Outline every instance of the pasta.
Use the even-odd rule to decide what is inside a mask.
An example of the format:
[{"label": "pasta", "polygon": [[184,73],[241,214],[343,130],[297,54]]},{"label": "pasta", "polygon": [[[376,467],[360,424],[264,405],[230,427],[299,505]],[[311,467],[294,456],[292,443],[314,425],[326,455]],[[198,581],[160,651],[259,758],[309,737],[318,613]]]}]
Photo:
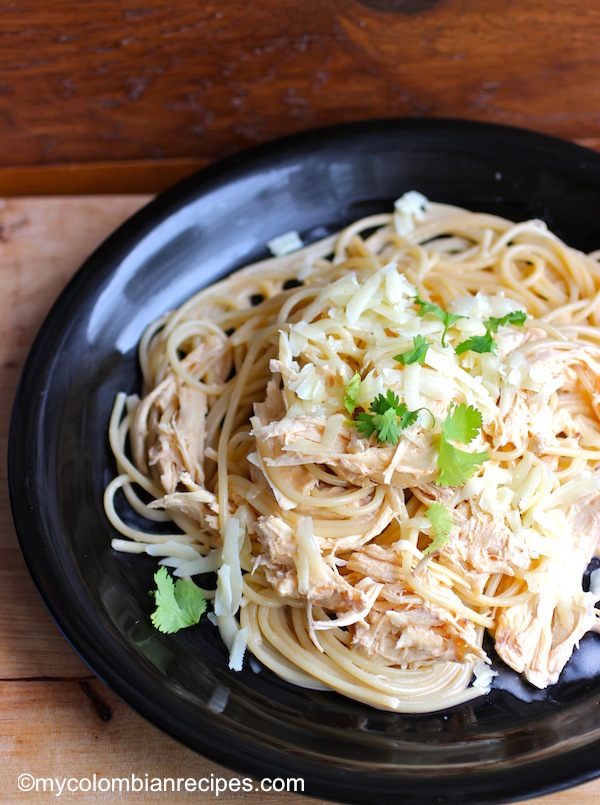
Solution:
[{"label": "pasta", "polygon": [[[431,713],[488,692],[494,672],[482,641],[490,633],[498,656],[538,688],[553,684],[583,635],[596,627],[597,580],[584,592],[581,577],[599,545],[600,517],[600,270],[598,255],[585,255],[566,245],[540,221],[515,222],[430,201],[412,191],[398,200],[392,213],[365,217],[337,235],[245,268],[199,293],[147,329],[138,348],[144,386],[142,397],[118,395],[108,432],[119,472],[104,494],[107,516],[121,535],[113,540],[114,549],[157,556],[178,578],[216,572],[216,588],[205,593],[213,601],[212,619],[230,652],[230,668],[241,669],[245,650],[281,677],[300,687],[329,689],[381,709]],[[119,496],[148,521],[148,529],[133,527],[116,503]]]}]

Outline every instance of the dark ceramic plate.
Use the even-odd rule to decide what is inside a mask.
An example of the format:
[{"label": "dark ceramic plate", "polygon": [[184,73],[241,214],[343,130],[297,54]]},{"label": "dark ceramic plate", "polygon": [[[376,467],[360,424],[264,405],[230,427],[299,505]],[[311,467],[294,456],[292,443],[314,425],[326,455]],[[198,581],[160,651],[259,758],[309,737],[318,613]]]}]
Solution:
[{"label": "dark ceramic plate", "polygon": [[232,673],[214,627],[207,623],[173,636],[161,636],[148,624],[154,560],[114,553],[110,547],[112,532],[102,510],[102,491],[114,472],[105,433],[115,393],[139,389],[135,349],[144,325],[203,286],[266,253],[264,244],[272,237],[294,228],[309,242],[366,214],[389,209],[393,200],[413,187],[433,199],[520,219],[539,217],[575,247],[586,250],[600,247],[600,156],[571,144],[524,131],[467,122],[401,120],[348,125],[302,135],[259,148],[205,170],[158,198],[121,227],[85,264],[53,307],[30,353],[15,403],[9,450],[11,500],[22,549],[38,589],[65,636],[92,670],[138,712],[186,745],[234,769],[258,777],[304,777],[308,794],[349,802],[458,803],[497,802],[528,797],[587,780],[600,773],[600,638],[586,636],[557,686],[535,694],[504,668],[489,696],[440,714],[408,716],[376,711],[333,694],[293,688],[266,671]]}]

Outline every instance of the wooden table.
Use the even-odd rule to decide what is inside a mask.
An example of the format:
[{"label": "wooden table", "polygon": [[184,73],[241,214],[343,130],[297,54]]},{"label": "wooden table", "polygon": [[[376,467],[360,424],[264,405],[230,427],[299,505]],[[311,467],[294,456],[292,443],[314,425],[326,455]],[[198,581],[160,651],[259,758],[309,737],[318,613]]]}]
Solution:
[{"label": "wooden table", "polygon": [[407,116],[450,116],[507,123],[563,136],[600,142],[600,51],[598,44],[600,5],[594,0],[347,0],[176,0],[54,0],[46,2],[0,1],[0,167],[17,167],[124,160],[172,160],[195,157],[211,161],[251,145],[314,126],[372,117]]},{"label": "wooden table", "polygon": [[[0,714],[2,727],[0,737],[0,801],[10,803],[24,801],[42,803],[57,801],[54,793],[19,793],[16,780],[20,774],[60,778],[124,777],[128,775],[189,778],[234,777],[232,773],[186,749],[141,718],[93,676],[64,640],[39,599],[21,556],[9,510],[5,463],[2,467],[0,536],[3,560],[0,566]],[[53,299],[89,253],[119,223],[148,200],[147,196],[91,196],[83,197],[25,198],[0,201],[0,275],[3,281],[0,296],[0,437],[5,455],[11,404],[19,375],[34,336]],[[600,802],[600,779],[574,789],[531,801],[546,805],[575,802],[584,805]],[[311,801],[294,794],[227,793],[217,798],[224,805],[240,802],[297,805]],[[216,802],[215,794],[181,793],[169,795],[139,793],[121,801]],[[63,791],[60,802],[111,801],[110,794],[87,795]]]}]

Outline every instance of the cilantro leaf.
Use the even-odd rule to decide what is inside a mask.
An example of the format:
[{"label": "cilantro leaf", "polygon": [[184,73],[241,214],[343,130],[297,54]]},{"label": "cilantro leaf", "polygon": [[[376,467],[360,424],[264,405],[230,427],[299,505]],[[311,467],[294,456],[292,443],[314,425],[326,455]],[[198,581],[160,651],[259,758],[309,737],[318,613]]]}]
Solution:
[{"label": "cilantro leaf", "polygon": [[406,405],[403,403],[400,407],[402,411],[398,410],[399,421],[399,425],[400,429],[405,429],[409,427],[416,422],[418,415],[420,409],[411,411],[408,410]]},{"label": "cilantro leaf", "polygon": [[471,337],[460,343],[455,349],[455,353],[458,355],[470,350],[479,353],[492,353],[496,351],[497,345],[493,339],[490,331],[487,329],[485,335]]},{"label": "cilantro leaf", "polygon": [[459,344],[455,349],[455,353],[458,355],[470,350],[478,353],[494,353],[497,349],[497,345],[492,337],[492,333],[497,333],[500,326],[511,324],[518,326],[523,326],[527,316],[526,311],[514,311],[500,318],[492,317],[484,322],[486,330],[485,335],[472,337]]},{"label": "cilantro leaf", "polygon": [[461,486],[473,475],[479,465],[490,458],[487,452],[470,453],[454,446],[449,440],[459,441],[464,444],[470,443],[477,435],[482,423],[482,416],[480,411],[472,406],[460,405],[452,407],[442,425],[442,431],[439,439],[437,464],[440,470],[440,474],[435,481],[435,485]]},{"label": "cilantro leaf", "polygon": [[446,345],[445,338],[449,328],[451,326],[458,320],[465,317],[464,316],[453,314],[446,311],[442,308],[432,303],[423,300],[417,292],[415,299],[415,304],[420,307],[419,315],[423,316],[429,313],[434,315],[444,324],[444,328],[441,339],[441,343],[444,348]]},{"label": "cilantro leaf", "polygon": [[375,426],[378,432],[377,437],[378,441],[382,442],[386,441],[391,444],[396,444],[399,439],[399,434],[398,415],[394,409],[389,408],[382,414],[375,414],[373,418]]},{"label": "cilantro leaf", "polygon": [[164,633],[174,633],[181,629],[198,623],[206,608],[206,602],[203,591],[191,580],[178,579],[175,583],[164,565],[154,574],[154,580],[157,589],[149,592],[155,598],[156,610],[150,614],[151,620],[156,629]]},{"label": "cilantro leaf", "polygon": [[424,514],[429,520],[432,526],[433,536],[433,540],[425,549],[422,553],[427,554],[440,550],[447,544],[449,535],[454,525],[451,513],[442,503],[434,502],[429,507]]},{"label": "cilantro leaf", "polygon": [[420,334],[413,338],[413,348],[406,351],[394,357],[394,360],[399,362],[403,365],[406,365],[416,363],[423,365],[430,343]]},{"label": "cilantro leaf", "polygon": [[415,304],[420,307],[420,315],[423,316],[430,312],[440,318],[440,314],[444,313],[443,309],[436,305],[430,302],[425,301],[421,298],[419,293],[417,292],[415,299]]},{"label": "cilantro leaf", "polygon": [[359,372],[356,372],[348,383],[345,388],[344,403],[345,407],[349,414],[353,414],[356,407],[358,395],[360,390],[361,382],[361,377]]},{"label": "cilantro leaf", "polygon": [[508,324],[512,324],[518,326],[523,326],[527,317],[527,313],[524,311],[513,311],[500,318],[491,317],[491,318],[487,320],[486,325],[490,330],[492,332],[497,333],[499,326],[503,326]]},{"label": "cilantro leaf", "polygon": [[391,444],[397,444],[401,431],[413,424],[417,419],[418,411],[409,411],[405,403],[400,403],[399,397],[392,391],[388,390],[385,396],[380,394],[369,404],[371,413],[361,412],[356,417],[357,427],[360,433],[368,437],[376,433],[378,442],[387,442]]},{"label": "cilantro leaf", "polygon": [[361,412],[356,416],[357,428],[360,433],[368,438],[374,433],[378,432],[373,415],[366,412]]},{"label": "cilantro leaf", "polygon": [[382,414],[391,409],[397,410],[401,405],[405,408],[404,404],[401,404],[398,395],[390,389],[388,389],[385,396],[380,394],[374,399],[370,406],[370,410],[377,414]]},{"label": "cilantro leaf", "polygon": [[442,425],[442,433],[449,439],[459,441],[464,444],[468,444],[477,436],[482,424],[482,415],[480,411],[473,406],[467,406],[463,403],[452,407]]},{"label": "cilantro leaf", "polygon": [[472,453],[460,449],[451,444],[442,435],[439,445],[437,464],[440,469],[440,473],[434,483],[438,485],[453,486],[461,486],[470,479],[480,464],[489,459],[487,451]]}]

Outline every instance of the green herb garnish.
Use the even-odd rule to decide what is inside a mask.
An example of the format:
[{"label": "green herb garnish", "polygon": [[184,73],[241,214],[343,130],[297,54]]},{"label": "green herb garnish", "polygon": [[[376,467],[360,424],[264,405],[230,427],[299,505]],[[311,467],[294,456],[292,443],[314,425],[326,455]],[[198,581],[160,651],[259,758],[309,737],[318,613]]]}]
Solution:
[{"label": "green herb garnish", "polygon": [[394,360],[399,362],[403,365],[406,365],[416,363],[423,365],[430,344],[422,335],[418,335],[413,338],[413,348],[395,356]]},{"label": "green herb garnish", "polygon": [[370,413],[364,412],[359,413],[356,418],[357,426],[360,433],[368,437],[375,434],[379,442],[387,442],[391,444],[397,444],[400,432],[414,423],[418,416],[419,411],[409,411],[405,403],[400,403],[399,397],[389,389],[385,396],[380,393],[370,405]]},{"label": "green herb garnish", "polygon": [[491,335],[497,333],[499,327],[509,324],[513,324],[517,326],[523,326],[527,315],[525,311],[514,311],[500,318],[493,317],[483,322],[486,330],[485,335],[471,337],[458,345],[455,349],[456,354],[460,355],[469,350],[479,353],[494,353],[497,349],[497,344]]},{"label": "green herb garnish", "polygon": [[357,404],[357,400],[361,384],[361,376],[357,371],[345,387],[344,404],[346,409],[351,416],[353,414]]},{"label": "green herb garnish", "polygon": [[451,513],[442,503],[434,502],[429,507],[424,514],[429,520],[432,526],[433,536],[432,542],[424,549],[423,553],[428,554],[440,550],[447,544],[449,536],[454,524]]},{"label": "green herb garnish", "polygon": [[444,329],[442,334],[441,341],[442,346],[446,347],[445,339],[448,329],[458,320],[465,317],[464,316],[453,314],[446,311],[442,308],[432,303],[424,301],[417,292],[415,299],[415,304],[420,307],[419,315],[423,316],[429,314],[435,315],[444,325]]},{"label": "green herb garnish", "polygon": [[203,591],[191,580],[178,579],[175,583],[164,565],[153,576],[157,588],[149,593],[155,598],[156,610],[150,614],[151,620],[156,629],[164,633],[173,633],[198,623],[207,606]]},{"label": "green herb garnish", "polygon": [[452,407],[442,425],[442,429],[439,440],[437,464],[441,472],[435,481],[436,485],[461,486],[473,475],[479,465],[490,457],[487,452],[470,453],[454,446],[450,440],[468,444],[478,435],[482,422],[482,416],[480,411],[474,407],[462,404]]}]

